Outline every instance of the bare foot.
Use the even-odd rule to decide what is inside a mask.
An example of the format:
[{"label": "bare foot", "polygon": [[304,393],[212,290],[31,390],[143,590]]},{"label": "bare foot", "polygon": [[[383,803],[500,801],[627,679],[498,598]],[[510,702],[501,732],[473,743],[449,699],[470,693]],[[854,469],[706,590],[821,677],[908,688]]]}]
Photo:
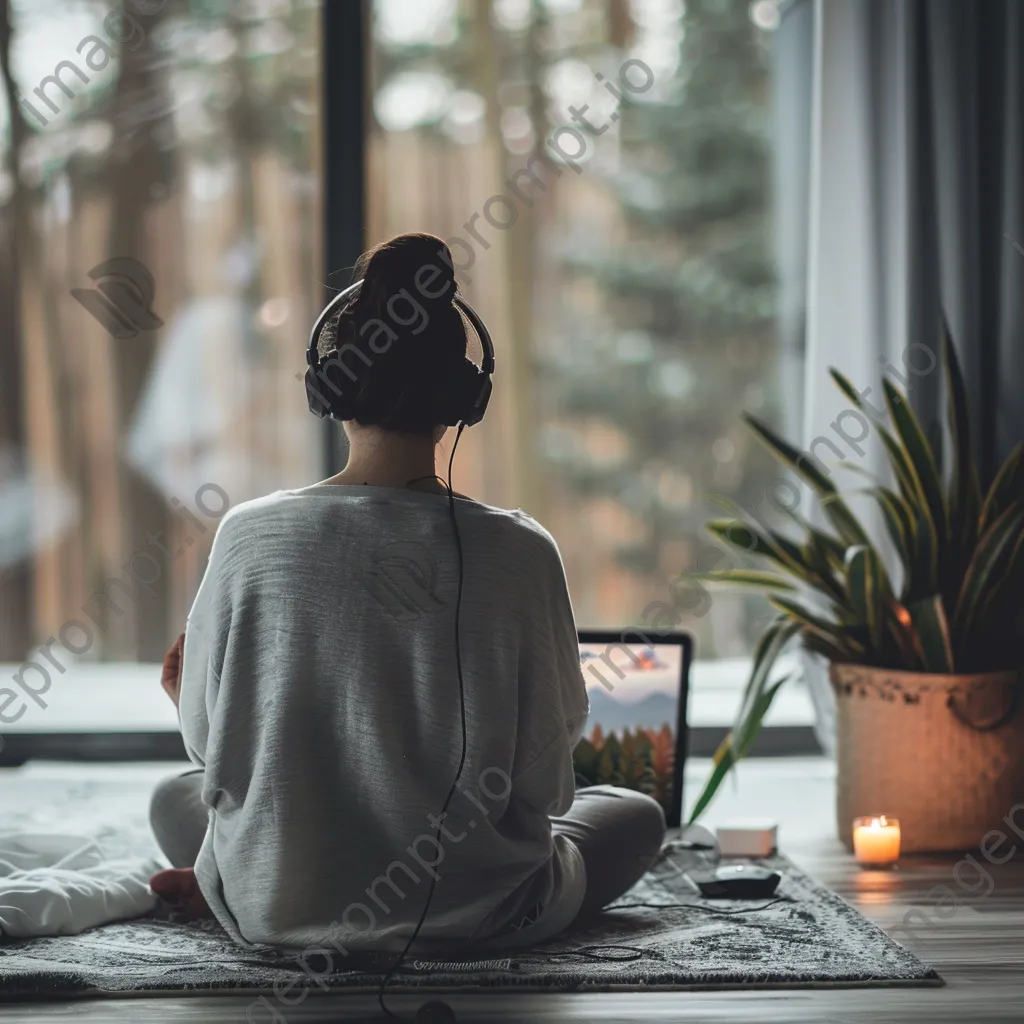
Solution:
[{"label": "bare foot", "polygon": [[187,920],[210,918],[214,916],[202,894],[192,868],[162,870],[152,876],[149,883],[153,892],[170,906],[174,915]]}]

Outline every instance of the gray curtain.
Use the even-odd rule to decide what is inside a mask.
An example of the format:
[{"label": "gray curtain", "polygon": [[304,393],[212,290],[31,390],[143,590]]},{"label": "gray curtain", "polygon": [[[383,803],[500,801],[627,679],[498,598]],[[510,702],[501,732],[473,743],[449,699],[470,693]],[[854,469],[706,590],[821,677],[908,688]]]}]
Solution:
[{"label": "gray curtain", "polygon": [[[882,472],[886,463],[874,429],[859,423],[829,378],[828,366],[839,367],[870,402],[879,406],[882,367],[893,367],[907,382],[913,403],[931,432],[941,430],[942,382],[937,358],[941,317],[946,316],[968,381],[981,474],[986,481],[1024,432],[1024,237],[1022,123],[1024,116],[1024,20],[1018,0],[797,0],[784,5],[776,42],[778,57],[790,65],[776,79],[780,147],[778,195],[782,312],[780,319],[783,386],[794,390],[794,358],[802,353],[802,393],[788,404],[799,409],[804,447],[832,465],[841,459]],[[824,726],[820,737],[829,746],[830,692],[813,664],[807,673]],[[809,63],[809,104],[796,86]],[[857,485],[837,469],[841,482]]]},{"label": "gray curtain", "polygon": [[[934,425],[940,408],[941,373],[923,372],[930,362],[921,345],[936,353],[942,314],[948,319],[967,376],[982,474],[987,477],[1024,434],[1024,307],[1024,235],[1022,119],[1024,115],[1024,23],[1021,0],[815,0],[813,33],[807,33],[805,2],[785,7],[778,46],[813,54],[807,214],[780,203],[780,215],[793,224],[806,215],[806,280],[794,281],[785,271],[799,262],[792,252],[783,255],[784,352],[795,336],[793,304],[804,304],[806,351],[802,404],[805,443],[825,433],[848,455],[854,448],[830,425],[846,404],[832,394],[826,366],[839,365],[858,387],[877,387],[883,364],[891,364],[909,380],[916,409]],[[805,117],[806,103],[793,89],[779,92],[780,116]]]},{"label": "gray curtain", "polygon": [[[919,28],[913,55],[919,89],[917,114],[922,170],[930,180],[919,210],[922,242],[936,246],[934,277],[920,281],[917,303],[923,317],[932,296],[939,295],[964,362],[973,403],[982,476],[989,479],[1002,458],[1024,437],[1024,307],[1024,236],[1022,122],[1024,115],[1024,18],[1019,0],[986,0],[969,4],[954,0],[917,0],[914,6]],[[934,415],[935,390],[931,387],[922,397],[922,410]]]}]

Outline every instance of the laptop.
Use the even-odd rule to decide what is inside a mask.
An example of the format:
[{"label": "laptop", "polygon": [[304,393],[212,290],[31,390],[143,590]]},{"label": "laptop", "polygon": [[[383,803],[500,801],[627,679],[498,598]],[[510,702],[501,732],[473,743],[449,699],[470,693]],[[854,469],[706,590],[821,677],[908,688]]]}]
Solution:
[{"label": "laptop", "polygon": [[662,805],[669,828],[681,824],[684,764],[687,750],[687,708],[689,667],[692,659],[692,640],[686,633],[661,633],[654,642],[623,640],[639,634],[635,629],[617,631],[579,630],[580,665],[586,683],[591,709],[585,732],[573,755],[577,786],[609,784],[646,792]]}]

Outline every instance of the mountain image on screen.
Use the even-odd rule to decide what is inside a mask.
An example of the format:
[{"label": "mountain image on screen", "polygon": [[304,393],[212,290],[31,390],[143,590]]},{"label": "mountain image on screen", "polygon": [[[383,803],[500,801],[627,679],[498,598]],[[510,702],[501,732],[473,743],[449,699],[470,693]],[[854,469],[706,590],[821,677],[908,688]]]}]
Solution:
[{"label": "mountain image on screen", "polygon": [[676,719],[677,705],[676,699],[663,694],[652,694],[633,703],[622,703],[596,687],[590,693],[590,724],[600,724],[606,733],[627,728],[659,729],[666,724],[672,729]]},{"label": "mountain image on screen", "polygon": [[578,786],[611,784],[641,791],[655,798],[668,812],[671,799],[675,751],[676,700],[662,694],[651,694],[633,703],[622,703],[598,688],[590,692],[589,734],[579,741],[573,756]]}]

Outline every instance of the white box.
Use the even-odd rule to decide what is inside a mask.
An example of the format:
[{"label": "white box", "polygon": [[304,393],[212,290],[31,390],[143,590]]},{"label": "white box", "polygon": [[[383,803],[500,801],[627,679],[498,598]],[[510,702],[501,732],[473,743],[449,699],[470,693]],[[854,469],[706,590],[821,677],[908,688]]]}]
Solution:
[{"label": "white box", "polygon": [[777,850],[777,823],[768,819],[743,819],[726,822],[716,827],[716,838],[720,848],[721,855],[725,857],[766,857]]}]

